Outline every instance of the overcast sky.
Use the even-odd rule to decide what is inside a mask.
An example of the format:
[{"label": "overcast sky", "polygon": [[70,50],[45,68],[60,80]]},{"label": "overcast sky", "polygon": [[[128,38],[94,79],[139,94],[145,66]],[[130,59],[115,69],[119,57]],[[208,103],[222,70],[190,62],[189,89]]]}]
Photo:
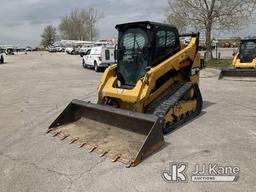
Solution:
[{"label": "overcast sky", "polygon": [[[104,18],[97,24],[100,31],[100,38],[103,39],[115,37],[116,33],[114,26],[119,23],[143,20],[149,20],[161,22],[164,20],[164,13],[167,6],[167,0],[157,0],[153,1],[149,0],[78,0],[0,0],[0,45],[3,44],[23,46],[31,45],[32,46],[37,46],[40,42],[40,36],[44,27],[49,24],[57,27],[62,17],[67,14],[73,9],[78,8],[94,8],[99,10],[97,11],[104,13]],[[240,33],[242,36],[249,35],[256,35],[254,33],[256,26],[252,24],[248,29],[244,30]],[[221,34],[221,36],[234,36],[238,34]]]}]

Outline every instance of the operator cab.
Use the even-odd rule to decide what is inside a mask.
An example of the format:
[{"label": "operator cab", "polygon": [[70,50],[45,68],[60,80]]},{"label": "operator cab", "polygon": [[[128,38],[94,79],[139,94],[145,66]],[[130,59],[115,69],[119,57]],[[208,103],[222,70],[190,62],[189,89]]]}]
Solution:
[{"label": "operator cab", "polygon": [[180,46],[179,35],[177,28],[171,25],[158,23],[147,21],[138,22],[122,24],[115,26],[119,33],[118,41],[117,54],[117,77],[123,87],[133,88],[136,84],[138,80],[142,78],[150,68],[156,66],[168,58],[176,53],[180,50]]},{"label": "operator cab", "polygon": [[249,62],[248,63],[253,61],[254,58],[256,58],[256,39],[250,39],[246,40],[242,40],[240,46],[240,52],[239,50],[240,56],[240,61],[244,63],[245,63]]}]

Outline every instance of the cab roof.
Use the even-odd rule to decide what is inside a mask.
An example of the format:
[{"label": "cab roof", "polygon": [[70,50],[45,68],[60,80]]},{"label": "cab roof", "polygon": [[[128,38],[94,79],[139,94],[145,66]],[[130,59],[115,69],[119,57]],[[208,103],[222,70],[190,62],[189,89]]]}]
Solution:
[{"label": "cab roof", "polygon": [[246,39],[242,39],[239,41],[243,42],[254,41],[255,43],[256,39],[256,38],[250,38]]},{"label": "cab roof", "polygon": [[120,24],[116,25],[116,27],[114,28],[118,29],[128,26],[147,26],[148,24],[154,27],[160,27],[171,28],[175,28],[175,29],[177,28],[173,25],[162,23],[155,22],[151,21],[140,21],[136,22],[133,22]]}]

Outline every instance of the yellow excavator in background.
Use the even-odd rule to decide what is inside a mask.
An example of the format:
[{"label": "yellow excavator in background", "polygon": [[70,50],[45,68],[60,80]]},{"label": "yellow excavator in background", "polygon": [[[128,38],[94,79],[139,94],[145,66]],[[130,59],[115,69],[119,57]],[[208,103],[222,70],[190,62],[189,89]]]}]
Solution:
[{"label": "yellow excavator in background", "polygon": [[[62,140],[69,138],[71,143],[76,143],[82,148],[86,148],[91,152],[95,152],[102,156],[107,156],[114,161],[118,161],[123,163],[128,167],[137,165],[145,158],[154,152],[158,150],[165,144],[163,135],[168,133],[199,115],[202,109],[202,98],[199,88],[200,54],[198,53],[199,45],[199,33],[191,34],[179,35],[177,28],[171,25],[145,21],[117,25],[116,28],[119,32],[118,45],[115,53],[117,62],[106,69],[98,85],[98,104],[77,100],[73,100],[59,116],[50,126],[47,133],[51,133],[53,137],[58,137]],[[180,37],[191,37],[191,42],[187,45],[181,44]]]},{"label": "yellow excavator in background", "polygon": [[230,68],[222,69],[220,75],[219,74],[219,79],[220,79],[224,77],[256,77],[256,39],[245,39],[240,41],[240,46],[238,50],[238,51],[233,54],[234,56],[232,63],[233,68]]}]

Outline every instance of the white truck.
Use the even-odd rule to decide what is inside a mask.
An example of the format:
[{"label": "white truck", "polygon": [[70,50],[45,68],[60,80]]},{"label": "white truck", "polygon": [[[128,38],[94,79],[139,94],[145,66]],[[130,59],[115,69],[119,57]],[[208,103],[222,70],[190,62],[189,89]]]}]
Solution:
[{"label": "white truck", "polygon": [[82,62],[83,67],[86,68],[94,68],[95,71],[98,72],[100,71],[100,68],[105,68],[109,66],[110,65],[115,63],[115,48],[113,47],[101,46],[97,46],[99,47],[93,47],[87,51],[83,57]]}]

